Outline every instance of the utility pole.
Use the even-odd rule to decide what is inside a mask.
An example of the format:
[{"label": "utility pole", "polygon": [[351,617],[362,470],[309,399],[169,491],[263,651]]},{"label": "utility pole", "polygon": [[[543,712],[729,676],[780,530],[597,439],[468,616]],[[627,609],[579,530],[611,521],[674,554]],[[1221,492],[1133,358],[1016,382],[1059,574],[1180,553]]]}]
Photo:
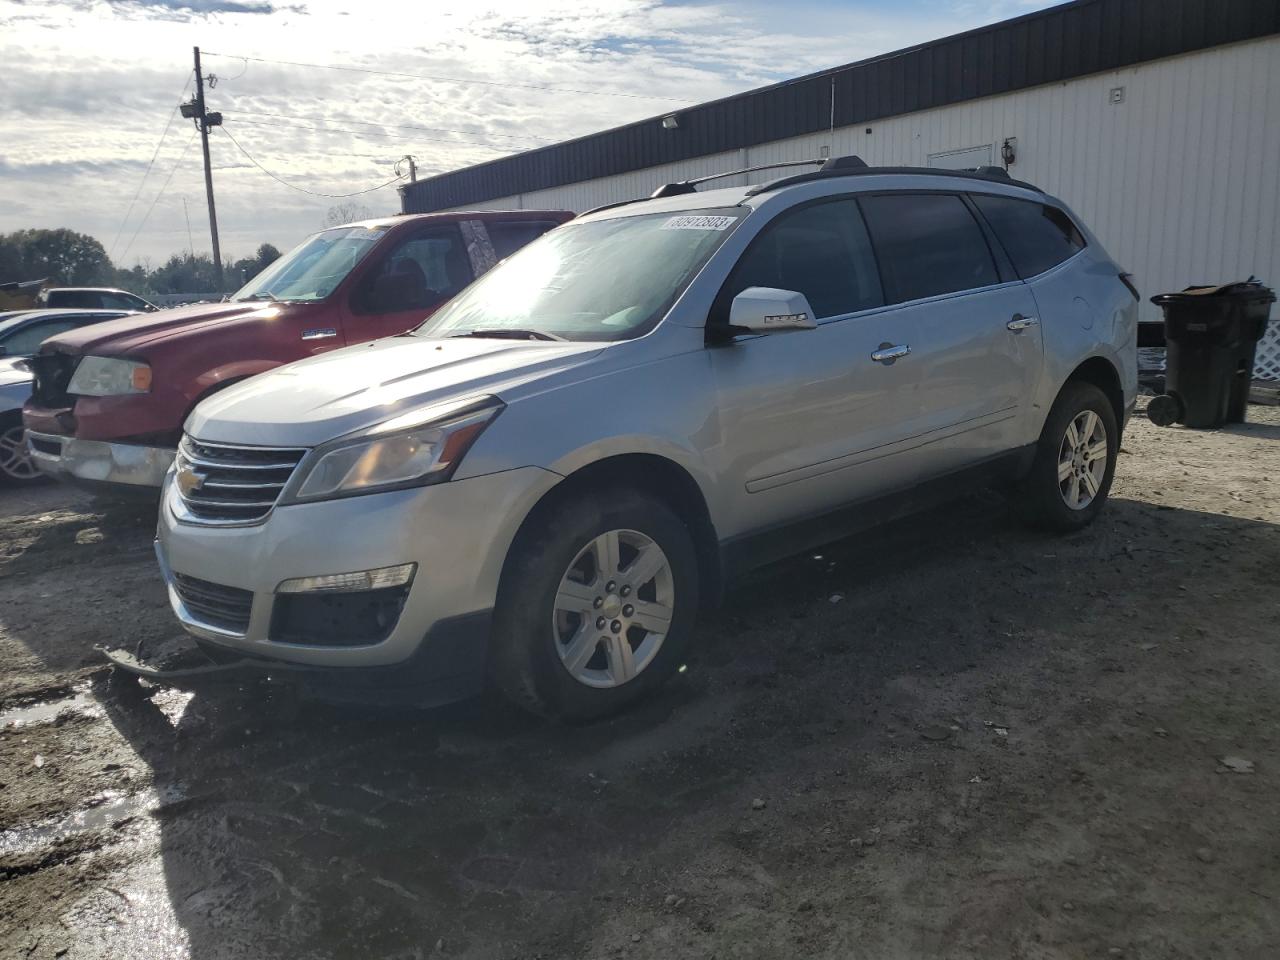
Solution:
[{"label": "utility pole", "polygon": [[196,88],[193,115],[183,109],[183,116],[193,116],[199,127],[202,143],[204,171],[215,274],[218,292],[222,292],[223,281],[219,239],[211,169],[208,135],[210,127],[220,125],[222,121],[221,113],[207,113],[204,94],[204,79],[201,68],[200,47],[193,47]]},{"label": "utility pole", "polygon": [[416,165],[415,158],[411,155],[407,155],[404,159],[408,161],[410,182],[416,182]]}]

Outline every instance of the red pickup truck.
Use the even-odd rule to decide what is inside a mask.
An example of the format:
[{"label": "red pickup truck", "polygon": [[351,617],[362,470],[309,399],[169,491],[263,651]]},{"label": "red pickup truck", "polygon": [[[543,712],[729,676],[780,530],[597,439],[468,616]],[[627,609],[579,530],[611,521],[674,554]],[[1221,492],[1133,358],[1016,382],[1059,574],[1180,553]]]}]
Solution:
[{"label": "red pickup truck", "polygon": [[224,302],[181,307],[99,324],[49,338],[29,363],[34,373],[33,395],[22,410],[30,453],[39,470],[61,479],[100,490],[145,492],[160,485],[181,437],[182,425],[196,404],[222,387],[281,365],[332,349],[402,333],[418,324],[475,278],[515,250],[574,216],[564,211],[476,212],[401,216],[350,224],[318,232],[271,265]]}]

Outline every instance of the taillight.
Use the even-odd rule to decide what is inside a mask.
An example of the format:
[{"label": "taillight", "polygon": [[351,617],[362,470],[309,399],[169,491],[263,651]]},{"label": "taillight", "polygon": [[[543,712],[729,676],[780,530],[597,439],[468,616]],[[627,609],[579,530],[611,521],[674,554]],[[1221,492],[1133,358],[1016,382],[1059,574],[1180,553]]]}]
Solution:
[{"label": "taillight", "polygon": [[1134,278],[1132,274],[1125,272],[1121,272],[1118,277],[1124,284],[1137,302],[1141,302],[1141,295],[1133,282]]}]

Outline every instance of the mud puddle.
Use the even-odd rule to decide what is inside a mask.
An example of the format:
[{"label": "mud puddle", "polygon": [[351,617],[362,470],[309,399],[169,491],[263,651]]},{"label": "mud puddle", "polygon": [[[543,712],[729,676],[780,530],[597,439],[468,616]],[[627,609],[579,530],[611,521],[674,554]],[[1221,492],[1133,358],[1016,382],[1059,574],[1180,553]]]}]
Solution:
[{"label": "mud puddle", "polygon": [[107,828],[119,828],[137,817],[157,815],[185,803],[189,798],[184,790],[174,787],[158,790],[148,790],[133,794],[113,790],[105,791],[90,800],[90,805],[64,817],[32,825],[0,830],[0,857],[28,854],[75,836]]},{"label": "mud puddle", "polygon": [[9,730],[28,727],[77,717],[97,718],[103,716],[103,712],[86,684],[75,688],[73,693],[13,706],[0,712],[0,730]]}]

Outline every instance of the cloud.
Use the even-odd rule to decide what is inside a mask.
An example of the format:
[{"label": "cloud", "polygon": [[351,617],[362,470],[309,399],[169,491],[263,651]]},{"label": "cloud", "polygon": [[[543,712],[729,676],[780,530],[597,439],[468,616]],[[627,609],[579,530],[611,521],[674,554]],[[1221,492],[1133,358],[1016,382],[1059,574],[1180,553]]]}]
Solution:
[{"label": "cloud", "polygon": [[136,8],[162,10],[173,13],[203,15],[222,13],[269,15],[278,12],[279,8],[265,0],[104,0],[110,6],[120,8]]},{"label": "cloud", "polygon": [[[68,226],[124,248],[147,210],[152,211],[129,254],[160,260],[187,246],[187,217],[197,250],[209,247],[200,152],[190,122],[173,116],[176,103],[190,94],[191,44],[197,38],[204,52],[204,71],[219,79],[207,92],[210,108],[224,113],[225,127],[256,161],[280,179],[323,193],[347,193],[385,182],[399,158],[412,153],[421,177],[655,115],[679,102],[696,103],[990,22],[997,3],[1002,13],[1024,12],[1051,0],[790,0],[784,7],[771,0],[490,0],[471,6],[448,0],[305,0],[305,7],[274,0],[0,0],[0,150],[0,232],[32,226]],[[279,183],[246,159],[228,138],[216,130],[210,142],[223,251],[232,257],[247,254],[265,240],[285,249],[319,227],[331,200],[306,195]],[[397,191],[390,186],[360,199],[378,214],[398,209]],[[399,72],[423,79],[243,59],[238,56]]]}]

